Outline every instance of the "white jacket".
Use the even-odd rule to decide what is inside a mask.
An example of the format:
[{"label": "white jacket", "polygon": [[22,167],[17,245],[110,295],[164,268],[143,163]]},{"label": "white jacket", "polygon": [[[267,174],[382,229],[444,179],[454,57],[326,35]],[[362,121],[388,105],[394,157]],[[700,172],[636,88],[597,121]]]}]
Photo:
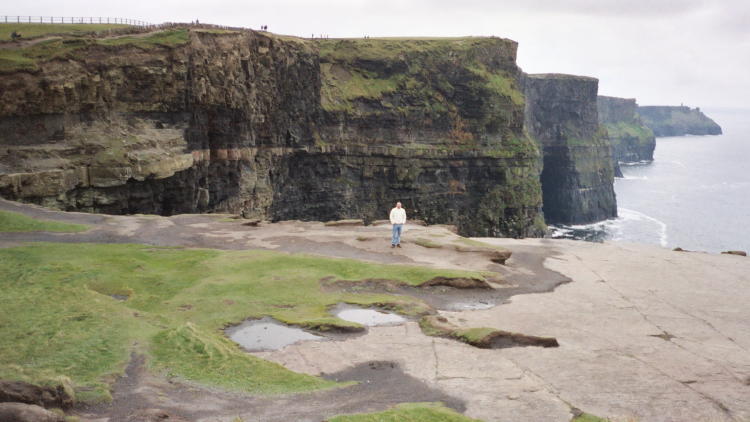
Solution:
[{"label": "white jacket", "polygon": [[404,208],[395,208],[395,207],[391,210],[390,215],[390,220],[391,224],[405,224],[406,220],[406,213]]}]

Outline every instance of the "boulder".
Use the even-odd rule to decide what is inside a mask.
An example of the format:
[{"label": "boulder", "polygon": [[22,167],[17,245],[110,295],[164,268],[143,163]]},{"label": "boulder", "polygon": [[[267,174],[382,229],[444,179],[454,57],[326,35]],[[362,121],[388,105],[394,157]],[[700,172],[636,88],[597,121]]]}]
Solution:
[{"label": "boulder", "polygon": [[181,417],[171,414],[166,411],[159,409],[145,409],[134,412],[133,414],[129,415],[125,422],[188,422],[187,420]]},{"label": "boulder", "polygon": [[72,389],[63,382],[54,386],[40,386],[20,381],[8,381],[0,380],[0,403],[7,402],[15,402],[38,405],[44,407],[53,407],[66,409],[72,406],[74,402]]},{"label": "boulder", "polygon": [[62,416],[47,410],[37,405],[12,402],[7,402],[5,403],[0,403],[0,422],[64,422],[64,418]]},{"label": "boulder", "polygon": [[745,251],[735,250],[731,250],[729,251],[725,251],[721,253],[724,254],[735,255],[740,256],[747,256],[747,254]]}]

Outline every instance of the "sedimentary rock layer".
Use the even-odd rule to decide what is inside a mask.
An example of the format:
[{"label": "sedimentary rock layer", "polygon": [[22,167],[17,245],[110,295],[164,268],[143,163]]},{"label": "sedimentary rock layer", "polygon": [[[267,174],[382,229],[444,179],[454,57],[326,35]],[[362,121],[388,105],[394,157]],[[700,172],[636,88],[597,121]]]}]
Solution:
[{"label": "sedimentary rock layer", "polygon": [[605,131],[598,123],[597,100],[598,80],[594,78],[556,74],[527,74],[525,85],[526,101],[526,126],[531,136],[538,141],[543,151],[543,170],[541,176],[545,219],[550,223],[576,224],[593,222],[617,216],[617,210],[613,182],[614,174],[611,148]]},{"label": "sedimentary rock layer", "polygon": [[722,129],[718,124],[708,117],[698,108],[692,109],[686,106],[639,106],[638,111],[645,125],[653,130],[655,136],[659,137],[672,136],[695,135],[718,135],[722,133]]},{"label": "sedimentary rock layer", "polygon": [[638,107],[635,99],[631,99],[603,96],[598,96],[597,101],[599,121],[607,130],[609,139],[612,145],[614,162],[629,162],[652,161],[655,147],[655,138],[653,132],[644,125],[638,113]]},{"label": "sedimentary rock layer", "polygon": [[539,150],[523,129],[524,98],[519,86],[520,72],[515,63],[516,42],[499,38],[423,40],[345,40],[312,42],[249,31],[209,31],[178,29],[128,38],[62,41],[48,56],[36,51],[22,67],[4,68],[0,78],[3,101],[0,110],[0,195],[62,209],[114,213],[241,212],[244,216],[272,219],[382,218],[396,199],[405,203],[411,216],[431,222],[457,224],[463,234],[527,236],[542,233]]}]

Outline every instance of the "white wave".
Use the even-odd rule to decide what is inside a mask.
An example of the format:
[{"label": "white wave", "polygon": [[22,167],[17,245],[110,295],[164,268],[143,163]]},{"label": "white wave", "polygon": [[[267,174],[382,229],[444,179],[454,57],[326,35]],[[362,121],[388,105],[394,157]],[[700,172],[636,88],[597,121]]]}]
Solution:
[{"label": "white wave", "polygon": [[620,167],[621,166],[629,166],[627,167],[634,166],[641,166],[645,165],[650,164],[654,161],[650,160],[640,160],[642,161],[623,162],[619,162]]},{"label": "white wave", "polygon": [[618,214],[619,218],[626,221],[631,220],[642,220],[649,221],[655,223],[658,227],[659,238],[659,242],[662,247],[666,247],[668,243],[667,225],[662,221],[638,211],[633,210],[625,208],[618,207]]},{"label": "white wave", "polygon": [[650,179],[646,176],[625,176],[621,178],[619,179],[621,180],[648,180]]}]

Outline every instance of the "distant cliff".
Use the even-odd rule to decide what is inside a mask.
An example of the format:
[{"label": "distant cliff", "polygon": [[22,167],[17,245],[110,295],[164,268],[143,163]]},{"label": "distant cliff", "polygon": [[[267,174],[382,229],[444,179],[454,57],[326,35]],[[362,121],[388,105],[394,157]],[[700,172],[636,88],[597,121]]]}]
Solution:
[{"label": "distant cliff", "polygon": [[599,121],[607,130],[613,150],[613,158],[618,162],[629,162],[652,161],[655,147],[655,139],[653,131],[645,126],[638,113],[638,107],[635,99],[631,99],[603,96],[598,96],[597,102]]},{"label": "distant cliff", "polygon": [[616,200],[613,186],[614,170],[611,147],[605,131],[599,124],[597,105],[598,79],[588,77],[554,74],[532,74],[525,77],[526,111],[526,126],[531,136],[539,142],[543,152],[543,170],[541,175],[544,214],[548,223],[577,224],[593,222],[617,216]]},{"label": "distant cliff", "polygon": [[722,133],[721,127],[697,108],[691,109],[686,106],[639,106],[638,111],[645,125],[653,130],[655,136],[659,137],[672,136],[695,135],[718,135]]}]

